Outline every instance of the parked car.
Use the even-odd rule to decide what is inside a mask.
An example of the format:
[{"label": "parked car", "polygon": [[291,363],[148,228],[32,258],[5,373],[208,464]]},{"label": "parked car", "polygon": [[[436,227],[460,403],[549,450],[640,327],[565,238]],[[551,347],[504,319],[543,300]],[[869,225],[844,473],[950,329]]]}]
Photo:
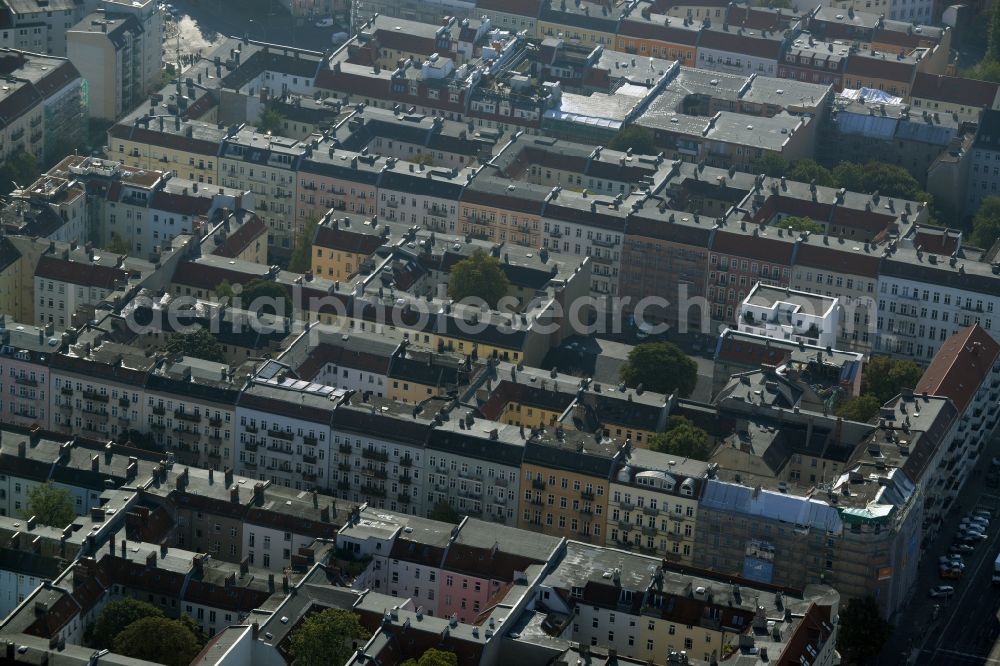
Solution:
[{"label": "parked car", "polygon": [[324,28],[333,27],[334,21],[331,17],[327,17],[319,20],[314,23],[317,28]]},{"label": "parked car", "polygon": [[978,509],[972,512],[973,515],[978,516],[984,517],[988,519],[993,517],[993,511],[989,509]]},{"label": "parked car", "polygon": [[963,558],[959,555],[955,554],[956,555],[943,555],[939,557],[939,564],[943,565],[960,564],[964,566]]},{"label": "parked car", "polygon": [[975,549],[973,545],[968,544],[964,543],[954,543],[949,552],[953,552],[957,554],[964,554],[974,552]]},{"label": "parked car", "polygon": [[961,578],[964,572],[959,569],[942,569],[940,572],[940,578],[948,580],[956,580]]},{"label": "parked car", "polygon": [[978,540],[980,541],[988,539],[987,535],[981,532],[971,531],[964,534],[966,535],[961,538],[968,540]]},{"label": "parked car", "polygon": [[955,591],[953,586],[947,585],[938,585],[930,589],[929,594],[931,598],[947,598],[953,596]]}]

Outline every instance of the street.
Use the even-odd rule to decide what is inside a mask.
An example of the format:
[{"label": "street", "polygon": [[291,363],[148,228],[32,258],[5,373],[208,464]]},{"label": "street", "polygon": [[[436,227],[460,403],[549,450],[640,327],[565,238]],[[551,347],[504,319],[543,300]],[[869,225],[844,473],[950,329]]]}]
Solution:
[{"label": "street", "polygon": [[[1000,587],[991,584],[995,558],[1000,550],[1000,489],[987,487],[985,481],[992,456],[997,454],[999,440],[995,436],[984,449],[977,467],[979,473],[970,478],[936,539],[925,551],[912,600],[904,617],[896,619],[893,636],[884,648],[878,663],[882,665],[908,664],[946,666],[1000,665],[1000,650],[995,647],[1000,628],[996,615],[1000,606]],[[938,577],[938,557],[947,553],[952,544],[961,518],[974,508],[989,508],[996,512],[987,531],[988,538],[975,547],[975,551],[964,556],[967,571],[961,579],[948,581]],[[929,589],[938,584],[951,584],[955,589],[955,595],[950,600],[929,598]],[[934,607],[939,604],[940,608],[935,619]]]},{"label": "street", "polygon": [[[208,44],[217,42],[220,35],[241,37],[246,34],[253,39],[323,51],[329,50],[332,45],[332,35],[344,29],[336,26],[328,28],[316,28],[314,24],[317,17],[309,19],[295,19],[275,0],[254,0],[239,4],[239,11],[232,11],[232,3],[225,0],[174,0],[170,3],[178,10],[182,51],[196,52],[196,49],[186,49],[185,42],[189,39]],[[172,40],[167,43],[167,48],[172,51],[174,45]]]}]

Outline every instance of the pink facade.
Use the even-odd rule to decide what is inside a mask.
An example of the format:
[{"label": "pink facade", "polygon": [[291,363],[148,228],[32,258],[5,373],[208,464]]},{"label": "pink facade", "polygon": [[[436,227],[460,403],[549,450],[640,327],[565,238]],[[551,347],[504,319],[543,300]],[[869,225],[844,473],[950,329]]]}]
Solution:
[{"label": "pink facade", "polygon": [[296,186],[296,218],[300,224],[310,217],[320,219],[331,209],[367,216],[376,215],[378,171],[383,164],[351,152],[338,151],[333,153],[324,152],[320,149],[301,163]]}]

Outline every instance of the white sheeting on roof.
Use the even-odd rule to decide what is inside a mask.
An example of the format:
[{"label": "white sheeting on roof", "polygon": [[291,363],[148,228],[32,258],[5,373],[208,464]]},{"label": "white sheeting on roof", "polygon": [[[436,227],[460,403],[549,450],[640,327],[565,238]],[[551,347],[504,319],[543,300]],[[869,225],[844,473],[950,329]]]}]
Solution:
[{"label": "white sheeting on roof", "polygon": [[713,480],[709,480],[706,485],[702,501],[705,506],[716,509],[732,511],[781,521],[792,524],[838,533],[842,532],[843,524],[837,510],[823,502],[805,497],[764,490],[755,493],[754,489],[742,485]]},{"label": "white sheeting on roof", "polygon": [[871,88],[864,87],[859,89],[845,89],[837,95],[843,97],[856,101],[863,101],[864,103],[885,104],[902,104],[903,98],[890,95],[884,91]]}]

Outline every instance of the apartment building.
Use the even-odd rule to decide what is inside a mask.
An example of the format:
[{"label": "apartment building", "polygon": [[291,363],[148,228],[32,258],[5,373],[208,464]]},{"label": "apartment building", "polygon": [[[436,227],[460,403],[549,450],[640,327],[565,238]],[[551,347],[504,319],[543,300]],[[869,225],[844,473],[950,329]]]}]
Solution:
[{"label": "apartment building", "polygon": [[253,192],[256,214],[269,227],[268,240],[269,245],[289,252],[294,246],[295,240],[302,229],[301,221],[296,217],[296,175],[301,159],[311,151],[309,147],[291,139],[260,134],[253,128],[245,128],[229,134],[222,142],[219,155],[219,179],[224,187]]},{"label": "apartment building", "polygon": [[359,272],[361,267],[385,241],[383,233],[388,227],[373,226],[371,221],[359,216],[338,215],[330,210],[317,227],[312,244],[312,271],[315,275],[336,281],[347,281]]},{"label": "apartment building", "polygon": [[966,195],[965,211],[975,211],[986,197],[997,196],[997,189],[1000,185],[1000,124],[1000,112],[991,109],[983,112],[976,137],[971,148],[971,164]]},{"label": "apartment building", "polygon": [[[538,587],[541,608],[569,617],[561,628],[563,635],[583,646],[603,646],[623,656],[656,664],[668,664],[692,657],[708,662],[719,661],[735,647],[730,640],[744,646],[753,641],[753,647],[775,661],[787,656],[781,644],[799,633],[812,634],[810,657],[816,664],[833,664],[836,658],[836,624],[840,594],[826,586],[812,587],[803,592],[757,584],[743,578],[699,576],[672,570],[670,564],[656,558],[609,548],[602,548],[571,541]],[[815,634],[809,618],[817,621],[822,630]]]},{"label": "apartment building", "polygon": [[0,136],[0,157],[5,161],[20,152],[30,153],[42,164],[48,164],[64,154],[67,146],[78,145],[85,139],[87,115],[88,83],[73,62],[68,59],[44,55],[39,53],[2,48],[0,52],[0,74],[4,75],[6,90],[0,91],[0,116],[4,121]]},{"label": "apartment building", "polygon": [[234,380],[228,364],[211,362],[192,357],[183,357],[178,360],[165,360],[159,361],[147,377],[143,393],[147,418],[147,428],[156,443],[172,453],[178,463],[218,471],[235,468],[237,459],[236,410],[240,387]]},{"label": "apartment building", "polygon": [[102,0],[87,0],[83,3],[72,0],[50,0],[46,5],[41,5],[35,0],[12,0],[4,4],[10,16],[11,24],[4,32],[10,31],[10,37],[4,36],[5,40],[11,39],[6,45],[34,53],[63,57],[67,57],[67,32],[86,15],[96,10]]},{"label": "apartment building", "polygon": [[344,151],[322,141],[318,147],[302,160],[298,170],[298,190],[297,213],[303,223],[309,216],[321,220],[330,210],[368,218],[376,214],[378,181],[383,162],[378,162],[378,167],[373,155]]},{"label": "apartment building", "polygon": [[771,338],[791,340],[821,347],[832,347],[836,342],[840,328],[841,310],[838,299],[805,292],[794,291],[789,288],[781,289],[756,282],[741,304],[737,323],[740,331],[761,335]]},{"label": "apartment building", "polygon": [[960,122],[980,122],[985,111],[1000,108],[1000,85],[995,83],[966,78],[918,72],[915,77],[910,93],[910,103],[915,111],[925,111],[953,116]]},{"label": "apartment building", "polygon": [[330,425],[335,407],[345,397],[346,391],[318,384],[303,383],[288,377],[284,368],[273,362],[264,364],[250,385],[243,389],[236,410],[239,434],[236,470],[239,474],[300,490],[329,487],[330,463],[333,453]]},{"label": "apartment building", "polygon": [[706,463],[687,459],[675,460],[664,460],[664,456],[639,448],[631,448],[622,459],[623,465],[614,475],[611,482],[606,521],[607,542],[610,546],[652,555],[660,555],[669,560],[691,565],[697,524],[698,503],[704,480],[714,476],[716,468]]},{"label": "apartment building", "polygon": [[154,0],[127,2],[123,0],[103,0],[101,11],[88,14],[65,33],[67,56],[74,62],[80,64],[81,73],[89,85],[89,112],[91,117],[106,120],[115,120],[131,112],[147,94],[160,85],[163,54],[163,36],[162,13]]},{"label": "apartment building", "polygon": [[[937,352],[913,391],[914,395],[931,395],[950,398],[958,413],[958,422],[942,462],[946,470],[956,472],[957,487],[961,488],[997,424],[1000,392],[1000,346],[980,325],[963,328],[948,338]],[[945,498],[945,508],[952,500]]]},{"label": "apartment building", "polygon": [[428,509],[432,509],[438,504],[444,502],[460,513],[507,525],[515,525],[520,483],[520,467],[524,453],[526,430],[476,418],[468,413],[452,413],[442,414],[427,441],[426,464]]},{"label": "apartment building", "polygon": [[554,536],[561,536],[599,545],[606,543],[607,535],[604,531],[611,479],[617,464],[626,452],[619,442],[603,436],[564,430],[561,426],[537,430],[526,443],[521,468],[522,492],[518,499],[518,526]]},{"label": "apartment building", "polygon": [[49,394],[50,384],[48,366],[50,355],[57,353],[63,342],[61,338],[54,337],[52,326],[42,328],[21,324],[8,315],[0,315],[0,390],[0,419],[5,423],[27,428],[35,426],[48,431],[50,427]]},{"label": "apartment building", "polygon": [[431,416],[421,415],[419,407],[376,398],[370,390],[357,393],[344,400],[335,411],[331,432],[333,438],[330,457],[329,487],[335,490],[336,496],[354,502],[414,515],[426,515],[434,506],[428,506],[428,486],[425,446],[432,425]]},{"label": "apartment building", "polygon": [[380,220],[416,225],[442,232],[454,233],[457,216],[457,203],[467,182],[471,180],[474,172],[472,168],[456,169],[426,167],[388,157],[378,183],[377,213]]},{"label": "apartment building", "polygon": [[144,108],[140,117],[126,117],[108,129],[108,144],[111,156],[126,166],[149,170],[171,171],[173,175],[210,185],[219,183],[219,156],[222,143],[229,131],[214,124],[184,118],[180,116],[147,118]]}]

